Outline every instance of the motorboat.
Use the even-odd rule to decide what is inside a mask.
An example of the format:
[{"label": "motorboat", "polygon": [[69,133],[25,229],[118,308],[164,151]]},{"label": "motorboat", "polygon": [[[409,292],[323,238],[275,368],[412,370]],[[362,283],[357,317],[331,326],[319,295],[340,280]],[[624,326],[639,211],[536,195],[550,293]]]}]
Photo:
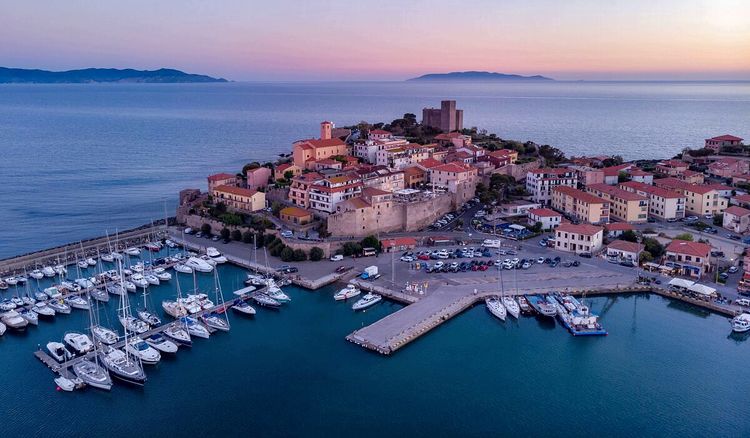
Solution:
[{"label": "motorboat", "polygon": [[486,306],[490,313],[497,318],[503,321],[505,321],[507,313],[506,309],[503,304],[500,298],[496,297],[489,297],[485,299]]},{"label": "motorboat", "polygon": [[281,303],[274,299],[264,293],[254,293],[251,297],[257,304],[263,307],[278,309],[281,305]]},{"label": "motorboat", "polygon": [[172,279],[172,275],[163,268],[159,266],[159,268],[154,269],[152,273],[161,281],[168,281]]},{"label": "motorboat", "polygon": [[126,291],[129,292],[135,292],[136,290],[136,284],[129,280],[124,280],[123,283]]},{"label": "motorboat", "polygon": [[81,296],[75,295],[71,295],[67,297],[66,296],[65,301],[71,308],[75,309],[84,310],[88,310],[90,307],[89,301],[85,298]]},{"label": "motorboat", "polygon": [[208,273],[213,271],[214,266],[204,260],[200,258],[195,257],[191,257],[185,262],[185,266],[189,267],[195,271],[200,272]]},{"label": "motorboat", "polygon": [[111,263],[114,261],[114,257],[113,254],[109,253],[111,254],[104,254],[100,256],[101,260],[105,262]]},{"label": "motorboat", "polygon": [[47,301],[47,305],[53,309],[56,313],[65,314],[70,314],[71,310],[70,306],[65,303],[62,299],[51,300]]},{"label": "motorboat", "polygon": [[218,264],[217,261],[206,255],[203,255],[199,257],[200,259],[214,267]]},{"label": "motorboat", "polygon": [[[39,269],[35,269],[31,271],[29,275],[33,278],[38,280],[43,278],[44,277],[44,273]],[[54,272],[53,270],[53,274],[54,276]]]},{"label": "motorboat", "polygon": [[37,313],[25,308],[20,308],[17,312],[18,314],[30,324],[34,325],[38,325],[38,317]]},{"label": "motorboat", "polygon": [[176,248],[177,246],[177,244],[171,240],[169,239],[168,238],[165,242],[166,246],[170,248]]},{"label": "motorboat", "polygon": [[102,343],[109,345],[115,344],[118,340],[118,336],[116,332],[100,325],[95,325],[91,327],[92,331],[92,334],[95,340],[97,340]]},{"label": "motorboat", "polygon": [[79,278],[75,280],[75,284],[79,286],[82,289],[87,289],[91,288],[95,285],[94,284],[90,279],[86,278]]},{"label": "motorboat", "polygon": [[162,245],[160,243],[156,242],[148,242],[144,247],[148,250],[153,252],[157,252],[161,250],[162,249]]},{"label": "motorboat", "polygon": [[72,354],[68,351],[63,343],[51,341],[46,344],[46,348],[49,355],[58,362],[63,362],[72,358]]},{"label": "motorboat", "polygon": [[206,250],[206,255],[212,259],[212,260],[218,264],[222,264],[227,262],[228,261],[226,257],[219,252],[215,247],[208,247]]},{"label": "motorboat", "polygon": [[72,367],[75,375],[88,385],[97,388],[105,390],[110,390],[112,386],[112,382],[108,372],[105,368],[99,365],[97,360],[82,359],[74,363]]},{"label": "motorboat", "polygon": [[77,384],[76,381],[83,383],[82,379],[77,378],[74,380],[69,379],[63,376],[59,376],[53,379],[55,383],[59,389],[67,392],[71,392],[75,389]]},{"label": "motorboat", "polygon": [[268,296],[282,303],[291,301],[291,298],[285,293],[284,293],[282,289],[274,285],[269,286],[265,292]]},{"label": "motorboat", "polygon": [[178,350],[178,345],[168,339],[160,333],[155,333],[144,339],[147,344],[160,352],[167,353],[176,353]]},{"label": "motorboat", "polygon": [[10,300],[6,298],[5,300],[0,301],[0,311],[9,311],[14,309],[18,306]]},{"label": "motorboat", "polygon": [[246,285],[250,285],[259,286],[265,285],[265,280],[263,277],[253,274],[247,274],[247,278],[244,282]]},{"label": "motorboat", "polygon": [[105,290],[98,288],[93,288],[89,293],[90,296],[97,301],[101,302],[105,302],[105,303],[109,301],[109,296],[106,290]]},{"label": "motorboat", "polygon": [[47,302],[43,301],[38,301],[35,305],[31,307],[31,310],[41,317],[54,317],[56,313],[54,309],[48,306]]},{"label": "motorboat", "polygon": [[6,331],[6,327],[1,321],[0,323],[0,336],[2,336]]},{"label": "motorboat", "polygon": [[235,310],[241,313],[248,315],[254,315],[256,314],[256,310],[245,301],[240,299],[238,299],[232,307]]},{"label": "motorboat", "polygon": [[67,275],[67,267],[66,269],[64,265],[58,264],[52,268],[54,271],[56,275],[63,276]]},{"label": "motorboat", "polygon": [[85,259],[77,262],[77,266],[82,269],[87,269],[89,266]]},{"label": "motorboat", "polygon": [[520,308],[518,304],[514,298],[510,296],[502,296],[502,303],[507,311],[512,317],[517,319],[520,314]]},{"label": "motorboat", "polygon": [[92,267],[97,265],[97,261],[94,258],[90,257],[85,259],[87,260],[86,261],[89,266],[93,266]]},{"label": "motorboat", "polygon": [[160,361],[161,357],[159,351],[152,347],[142,339],[139,337],[135,337],[131,340],[129,340],[125,348],[127,353],[129,353],[139,358],[143,364],[154,365]]},{"label": "motorboat", "polygon": [[188,347],[192,346],[192,341],[189,333],[185,327],[184,329],[184,324],[180,324],[176,322],[165,328],[163,332],[166,336],[179,345],[189,346]]},{"label": "motorboat", "polygon": [[161,325],[161,321],[159,317],[155,314],[145,309],[140,309],[142,310],[137,311],[138,318],[142,321],[148,324],[153,327]]},{"label": "motorboat", "polygon": [[731,319],[732,331],[738,333],[742,333],[750,331],[750,313],[743,313]]},{"label": "motorboat", "polygon": [[166,300],[162,302],[162,307],[165,312],[166,313],[174,318],[179,318],[188,315],[188,311],[186,307],[182,304],[172,300]]},{"label": "motorboat", "polygon": [[141,255],[141,251],[139,248],[135,247],[130,247],[125,250],[125,253],[130,256],[139,256]]},{"label": "motorboat", "polygon": [[10,287],[9,286],[4,280],[0,279],[0,290],[6,290]]},{"label": "motorboat", "polygon": [[10,298],[10,301],[18,307],[25,305],[21,297],[17,296],[14,296]]},{"label": "motorboat", "polygon": [[37,301],[45,301],[50,297],[45,293],[43,292],[38,290],[38,291],[34,293],[34,297],[36,300]]},{"label": "motorboat", "polygon": [[210,300],[207,294],[203,293],[196,294],[189,294],[186,299],[187,301],[195,303],[199,305],[202,310],[206,310],[210,309],[214,307],[214,303]]},{"label": "motorboat", "polygon": [[101,354],[102,362],[112,376],[124,382],[142,386],[146,380],[146,375],[139,361],[131,355],[121,350],[110,347],[105,347],[105,349]]},{"label": "motorboat", "polygon": [[193,268],[190,267],[184,264],[179,264],[174,265],[173,269],[178,273],[191,274],[193,273]]},{"label": "motorboat", "polygon": [[139,273],[143,273],[145,266],[142,264],[144,263],[139,263],[132,265],[130,269],[133,271],[131,272]]},{"label": "motorboat", "polygon": [[16,311],[14,310],[10,310],[0,315],[0,320],[9,328],[16,330],[24,330],[27,326],[29,322]]},{"label": "motorboat", "polygon": [[124,256],[120,253],[115,251],[110,254],[112,256],[113,260],[117,260],[119,261],[123,260]]},{"label": "motorboat", "polygon": [[382,296],[377,294],[367,293],[363,297],[353,304],[352,309],[356,311],[359,310],[363,310],[368,308],[376,304],[382,300]]},{"label": "motorboat", "polygon": [[18,283],[18,279],[15,277],[8,277],[3,280],[6,284],[12,286],[16,286]]},{"label": "motorboat", "polygon": [[90,338],[86,335],[81,333],[73,332],[69,332],[64,335],[63,340],[66,345],[71,348],[73,353],[77,355],[82,355],[87,353],[94,349],[94,345]]},{"label": "motorboat", "polygon": [[125,295],[126,293],[121,284],[117,283],[111,283],[113,284],[108,284],[106,287],[106,291],[111,294],[119,296]]},{"label": "motorboat", "polygon": [[53,299],[57,299],[61,298],[62,294],[58,287],[54,286],[44,288],[44,292],[49,298]]},{"label": "motorboat", "polygon": [[215,313],[209,313],[202,316],[204,324],[213,329],[223,331],[230,331],[230,326],[226,318],[222,318],[219,314]]},{"label": "motorboat", "polygon": [[550,317],[554,318],[557,313],[557,308],[549,303],[544,296],[536,295],[530,295],[526,297],[529,303],[539,314]]},{"label": "motorboat", "polygon": [[136,273],[137,274],[133,274],[130,278],[130,281],[138,287],[146,289],[149,285],[149,282],[146,280],[142,274]]},{"label": "motorboat", "polygon": [[44,266],[41,271],[44,277],[53,277],[57,274],[56,273],[53,267],[48,266]]},{"label": "motorboat", "polygon": [[353,284],[348,284],[347,286],[339,291],[334,295],[334,299],[338,301],[343,300],[354,297],[360,295],[361,290]]},{"label": "motorboat", "polygon": [[120,315],[119,319],[121,323],[126,330],[134,333],[141,334],[149,330],[150,329],[149,325],[145,322],[138,319],[132,316],[123,317]]},{"label": "motorboat", "polygon": [[36,299],[28,295],[25,295],[21,297],[22,302],[24,306],[30,306],[36,303]]},{"label": "motorboat", "polygon": [[195,336],[206,339],[210,337],[210,333],[207,328],[194,318],[187,316],[180,318],[180,322],[185,325],[188,332],[191,336]]},{"label": "motorboat", "polygon": [[143,275],[143,277],[147,282],[147,283],[151,285],[155,285],[155,286],[160,284],[160,280],[159,279],[156,275],[149,273]]}]

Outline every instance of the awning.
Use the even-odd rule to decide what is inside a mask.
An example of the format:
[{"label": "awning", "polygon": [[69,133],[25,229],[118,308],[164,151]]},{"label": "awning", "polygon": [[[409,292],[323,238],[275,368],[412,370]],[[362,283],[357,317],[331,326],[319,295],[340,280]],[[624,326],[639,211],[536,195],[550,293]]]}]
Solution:
[{"label": "awning", "polygon": [[703,295],[708,296],[714,296],[716,293],[716,289],[711,287],[696,283],[691,286],[688,289],[693,292]]},{"label": "awning", "polygon": [[687,289],[690,289],[695,283],[692,281],[680,278],[673,278],[669,283],[670,286],[679,287]]}]

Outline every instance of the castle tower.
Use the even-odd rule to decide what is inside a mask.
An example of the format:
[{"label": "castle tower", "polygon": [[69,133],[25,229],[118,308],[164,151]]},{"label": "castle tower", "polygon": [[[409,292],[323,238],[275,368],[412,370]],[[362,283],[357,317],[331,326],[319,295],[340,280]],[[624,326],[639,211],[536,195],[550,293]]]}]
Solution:
[{"label": "castle tower", "polygon": [[332,122],[328,121],[323,121],[320,125],[320,139],[322,140],[331,139],[332,137],[332,132],[333,126]]}]

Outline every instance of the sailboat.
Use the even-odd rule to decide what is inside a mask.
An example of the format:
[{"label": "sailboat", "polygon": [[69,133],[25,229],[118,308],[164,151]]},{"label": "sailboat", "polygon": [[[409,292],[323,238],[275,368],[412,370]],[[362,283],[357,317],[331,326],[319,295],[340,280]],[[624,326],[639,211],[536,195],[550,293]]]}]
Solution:
[{"label": "sailboat", "polygon": [[[108,371],[105,367],[101,365],[100,358],[97,349],[97,345],[94,341],[89,349],[94,353],[90,356],[83,357],[73,364],[72,368],[75,375],[85,383],[93,387],[105,390],[110,390],[112,386],[112,381]],[[89,330],[93,325],[93,318],[91,309],[89,307]],[[85,341],[82,337],[78,339]],[[68,342],[67,338],[65,341]]]},{"label": "sailboat", "polygon": [[[138,385],[143,385],[147,379],[140,358],[125,351],[111,347],[105,347],[101,357],[103,362],[106,367],[112,374],[116,378],[122,381]],[[129,318],[129,299],[125,294],[120,297],[120,309],[117,310],[123,320]],[[121,283],[123,278],[122,269],[122,263],[118,260],[118,266],[120,273]],[[124,331],[124,343],[128,346],[128,330]]]},{"label": "sailboat", "polygon": [[138,310],[137,313],[139,319],[153,327],[161,325],[161,321],[159,317],[154,313],[148,310],[147,295],[145,288],[143,291],[143,308]]},{"label": "sailboat", "polygon": [[214,282],[216,306],[216,310],[205,314],[202,317],[203,322],[210,328],[222,331],[230,331],[230,326],[228,318],[227,307],[225,304],[218,273],[218,269],[214,271]]},{"label": "sailboat", "polygon": [[485,299],[486,306],[492,315],[503,321],[505,321],[507,313],[505,308],[500,298],[495,296],[496,297],[489,297]]},{"label": "sailboat", "polygon": [[[507,296],[503,293],[502,297],[502,302],[508,313],[514,318],[518,319],[520,312],[520,306],[512,296]],[[517,270],[514,269],[514,282],[516,291],[516,295],[518,295]]]}]

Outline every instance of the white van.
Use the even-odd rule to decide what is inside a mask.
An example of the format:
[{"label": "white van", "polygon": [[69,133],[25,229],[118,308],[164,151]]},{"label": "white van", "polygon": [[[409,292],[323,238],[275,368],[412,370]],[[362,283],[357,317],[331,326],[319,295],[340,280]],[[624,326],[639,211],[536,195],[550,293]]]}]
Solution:
[{"label": "white van", "polygon": [[337,261],[341,261],[344,259],[343,255],[339,254],[336,254],[330,257],[330,261],[336,262]]}]

